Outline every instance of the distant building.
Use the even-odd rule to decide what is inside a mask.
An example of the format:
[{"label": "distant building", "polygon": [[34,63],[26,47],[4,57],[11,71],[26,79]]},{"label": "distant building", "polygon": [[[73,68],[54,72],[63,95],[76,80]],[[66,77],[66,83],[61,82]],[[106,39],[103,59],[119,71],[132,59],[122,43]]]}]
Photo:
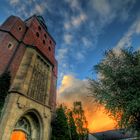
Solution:
[{"label": "distant building", "polygon": [[43,17],[35,15],[24,21],[18,17],[14,16],[10,16],[0,27],[0,74],[6,71],[10,71],[12,76],[11,83],[11,87],[8,95],[6,99],[1,117],[0,124],[0,140],[18,140],[14,138],[18,138],[19,134],[22,140],[50,140],[51,124],[52,114],[55,109],[56,101],[56,92],[57,70],[57,62],[55,58],[55,41],[49,33]]},{"label": "distant building", "polygon": [[139,139],[135,137],[134,134],[133,134],[129,132],[125,133],[123,129],[118,129],[120,130],[112,130],[101,132],[91,134],[95,137],[96,137],[97,140],[137,140]]}]

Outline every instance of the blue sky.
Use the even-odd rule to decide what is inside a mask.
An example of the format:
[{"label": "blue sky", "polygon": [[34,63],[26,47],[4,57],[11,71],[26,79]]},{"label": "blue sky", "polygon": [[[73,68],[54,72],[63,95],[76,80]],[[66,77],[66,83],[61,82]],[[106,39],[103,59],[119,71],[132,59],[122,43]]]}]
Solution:
[{"label": "blue sky", "polygon": [[140,0],[77,0],[1,0],[0,9],[1,9],[0,16],[0,24],[11,14],[19,16],[24,19],[25,19],[34,14],[38,14],[42,15],[45,19],[49,30],[52,35],[56,41],[56,55],[59,65],[59,76],[58,85],[60,85],[63,76],[71,74],[80,79],[84,79],[90,75],[92,66],[99,62],[99,61],[103,56],[103,52],[107,49],[115,47],[120,47],[133,45],[137,49],[140,45],[140,15],[139,17],[140,9]]}]

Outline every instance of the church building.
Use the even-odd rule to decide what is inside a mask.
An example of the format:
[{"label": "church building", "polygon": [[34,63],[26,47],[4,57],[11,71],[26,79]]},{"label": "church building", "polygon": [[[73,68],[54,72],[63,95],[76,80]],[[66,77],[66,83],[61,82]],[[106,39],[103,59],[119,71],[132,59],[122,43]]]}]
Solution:
[{"label": "church building", "polygon": [[56,44],[53,38],[48,31],[45,21],[42,16],[33,15],[24,21],[18,17],[14,16],[10,16],[0,27],[0,74],[9,71],[11,75],[11,84],[10,88],[9,93],[5,99],[4,106],[0,118],[0,140],[49,140],[51,135],[51,123],[53,114],[55,110],[56,102],[56,92],[57,70],[57,62],[55,58],[55,46]]}]

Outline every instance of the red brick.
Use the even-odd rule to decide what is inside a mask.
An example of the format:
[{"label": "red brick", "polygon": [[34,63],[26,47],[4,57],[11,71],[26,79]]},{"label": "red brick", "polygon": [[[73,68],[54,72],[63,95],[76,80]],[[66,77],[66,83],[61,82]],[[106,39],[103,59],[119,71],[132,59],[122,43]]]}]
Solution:
[{"label": "red brick", "polygon": [[[25,21],[22,20],[18,17],[14,16],[10,16],[0,27],[0,73],[3,73],[7,67],[10,71],[13,79],[15,76],[20,64],[27,46],[32,46],[34,50],[35,49],[38,50],[41,55],[50,62],[53,67],[51,81],[50,95],[50,99],[49,102],[53,109],[55,108],[56,98],[56,90],[57,70],[57,62],[54,55],[55,55],[55,42],[53,38],[51,36],[46,29],[46,25],[44,29],[37,16],[34,16]],[[8,47],[9,42],[13,44],[12,48],[8,48]],[[37,37],[37,32],[39,35],[39,37]],[[44,39],[45,43],[42,43]],[[50,47],[51,49],[48,48]]]}]

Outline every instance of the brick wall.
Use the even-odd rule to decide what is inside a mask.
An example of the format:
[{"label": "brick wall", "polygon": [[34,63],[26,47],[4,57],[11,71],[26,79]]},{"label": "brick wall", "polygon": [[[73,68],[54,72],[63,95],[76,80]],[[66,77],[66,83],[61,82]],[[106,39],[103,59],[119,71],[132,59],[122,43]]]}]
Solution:
[{"label": "brick wall", "polygon": [[10,16],[0,27],[0,73],[4,72],[4,71],[7,67],[10,71],[12,75],[12,81],[15,76],[18,70],[20,64],[25,52],[27,46],[31,46],[34,48],[32,49],[37,49],[41,55],[49,61],[53,68],[52,73],[50,93],[50,105],[54,108],[55,108],[56,98],[56,90],[57,70],[57,62],[54,55],[55,55],[55,43],[53,39],[48,32],[40,23],[39,19],[35,16],[24,22],[19,18],[14,16]]},{"label": "brick wall", "polygon": [[26,31],[26,27],[24,22],[19,18],[14,16],[10,16],[0,27],[0,73],[2,73],[6,70],[10,70],[12,77],[12,81],[17,71],[20,64],[20,63],[25,51],[25,49],[24,45],[20,43],[20,42],[24,36],[24,35]]},{"label": "brick wall", "polygon": [[[3,34],[4,37],[3,38],[0,42],[0,73],[3,73],[11,59],[15,50],[16,50],[16,47],[18,43],[14,38],[7,33],[3,32],[0,32],[2,34]],[[9,43],[11,43],[12,47],[11,45],[11,48],[8,48]]]},{"label": "brick wall", "polygon": [[52,39],[48,32],[47,33],[45,29],[44,31],[44,29],[40,24],[36,18],[30,18],[32,19],[28,19],[32,21],[28,22],[30,21],[27,21],[28,28],[29,28],[25,37],[23,41],[24,41],[26,45],[27,44],[31,45],[36,46],[37,49],[41,51],[41,52],[45,57],[49,59],[50,62],[54,65],[55,65],[55,61],[56,61],[54,56],[55,50],[55,43]]}]

